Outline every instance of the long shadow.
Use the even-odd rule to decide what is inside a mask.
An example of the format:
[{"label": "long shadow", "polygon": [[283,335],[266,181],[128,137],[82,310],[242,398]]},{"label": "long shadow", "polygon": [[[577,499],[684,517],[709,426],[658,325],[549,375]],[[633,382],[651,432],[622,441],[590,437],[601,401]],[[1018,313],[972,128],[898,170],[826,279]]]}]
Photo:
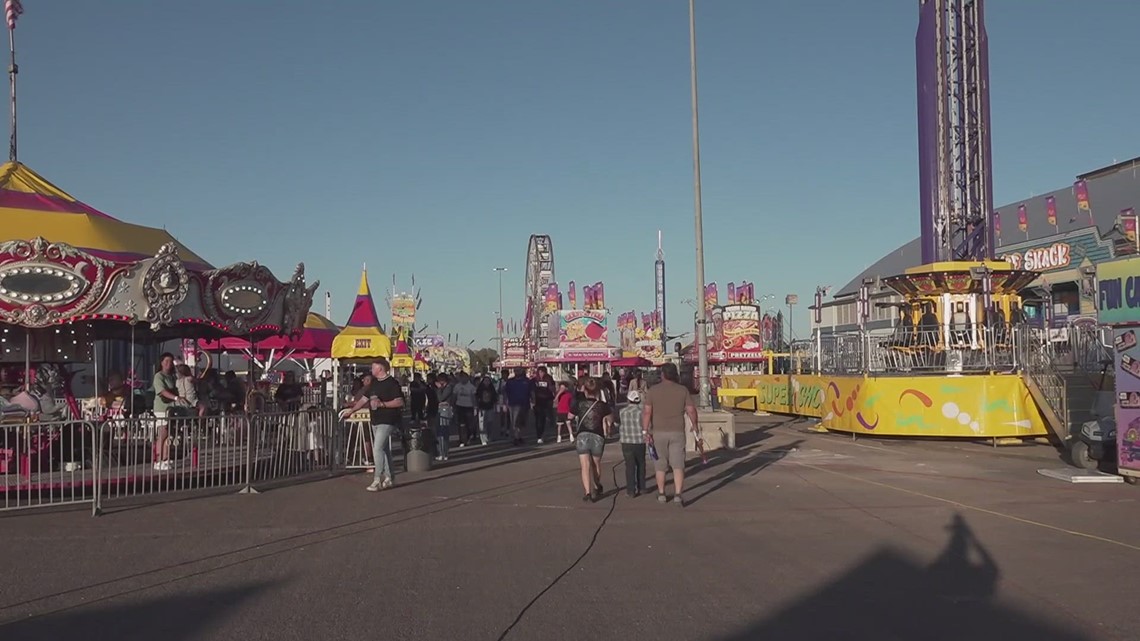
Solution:
[{"label": "long shadow", "polygon": [[[514,447],[484,456],[466,457],[451,461],[445,466],[425,473],[414,480],[409,481],[399,480],[399,486],[404,487],[416,485],[438,479],[454,477],[496,467],[510,463],[536,460],[562,454],[570,454],[574,450],[555,446],[539,446],[527,447],[522,448]],[[443,473],[436,473],[436,471],[450,470],[454,466],[467,466]],[[485,461],[493,461],[482,465],[472,465]],[[544,448],[535,452],[535,448]]]},{"label": "long shadow", "polygon": [[[780,448],[751,452],[746,457],[716,474],[686,488],[687,502],[692,505],[737,480],[746,476],[754,475],[782,459],[801,445],[803,441],[799,440]],[[695,491],[701,488],[708,488],[703,491],[694,495]]]},{"label": "long shadow", "polygon": [[0,623],[0,637],[7,641],[40,641],[78,637],[86,639],[111,639],[121,641],[162,639],[166,641],[177,641],[201,638],[217,628],[224,619],[235,616],[247,601],[266,592],[273,584],[259,582],[199,592],[181,592],[171,595],[117,602],[111,600],[132,594],[132,592],[121,592],[97,601],[61,608],[45,614],[5,624]]},{"label": "long shadow", "polygon": [[738,431],[736,435],[736,447],[746,447],[767,439],[771,437],[771,433],[777,429],[790,426],[800,421],[800,417],[784,417],[777,422],[760,425],[752,425],[747,431]]},{"label": "long shadow", "polygon": [[994,598],[1000,573],[998,566],[960,515],[955,515],[949,527],[950,540],[938,559],[925,567],[901,552],[888,548],[882,549],[815,593],[732,635],[721,637],[719,641],[751,641],[759,639],[794,639],[798,641],[917,639],[928,641],[975,639],[1021,639],[1039,641],[1084,641],[1092,638],[1076,631],[1046,625],[1026,614],[997,603]]}]

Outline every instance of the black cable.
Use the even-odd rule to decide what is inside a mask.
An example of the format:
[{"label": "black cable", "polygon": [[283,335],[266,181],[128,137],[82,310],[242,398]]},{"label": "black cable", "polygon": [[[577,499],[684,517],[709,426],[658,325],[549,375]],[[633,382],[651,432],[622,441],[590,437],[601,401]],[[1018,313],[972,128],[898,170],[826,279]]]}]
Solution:
[{"label": "black cable", "polygon": [[548,592],[552,589],[566,576],[583,561],[586,556],[591,552],[607,522],[614,512],[620,492],[617,483],[616,469],[619,465],[623,465],[624,461],[615,463],[611,470],[613,475],[614,493],[610,508],[595,530],[587,547],[572,563],[529,601],[519,612],[513,621],[503,631],[497,638],[497,641],[503,641],[520,622],[529,610]]}]

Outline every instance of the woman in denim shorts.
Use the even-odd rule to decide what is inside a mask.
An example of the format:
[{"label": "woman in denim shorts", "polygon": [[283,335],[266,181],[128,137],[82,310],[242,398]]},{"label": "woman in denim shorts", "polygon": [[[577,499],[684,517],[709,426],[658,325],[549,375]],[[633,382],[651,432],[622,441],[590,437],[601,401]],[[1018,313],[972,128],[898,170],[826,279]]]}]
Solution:
[{"label": "woman in denim shorts", "polygon": [[585,493],[583,497],[584,502],[596,501],[601,497],[603,489],[600,478],[600,466],[605,444],[603,420],[611,414],[610,406],[598,399],[599,384],[596,378],[586,377],[582,386],[583,395],[572,405],[569,415],[570,423],[576,426],[575,448],[580,460],[582,485]]}]

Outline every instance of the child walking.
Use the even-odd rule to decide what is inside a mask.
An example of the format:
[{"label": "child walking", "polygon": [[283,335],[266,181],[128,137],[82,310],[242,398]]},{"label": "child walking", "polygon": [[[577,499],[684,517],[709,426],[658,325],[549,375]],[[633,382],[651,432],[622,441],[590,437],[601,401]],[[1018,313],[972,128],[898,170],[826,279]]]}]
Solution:
[{"label": "child walking", "polygon": [[571,392],[567,382],[560,382],[555,400],[557,417],[556,418],[557,442],[562,443],[562,432],[564,426],[570,441],[574,441],[574,434],[568,418],[574,396]]},{"label": "child walking", "polygon": [[641,404],[641,394],[639,390],[631,389],[627,395],[628,404],[621,409],[619,415],[619,435],[626,473],[626,490],[628,497],[637,497],[645,491],[646,454],[647,449],[642,424],[643,408]]}]

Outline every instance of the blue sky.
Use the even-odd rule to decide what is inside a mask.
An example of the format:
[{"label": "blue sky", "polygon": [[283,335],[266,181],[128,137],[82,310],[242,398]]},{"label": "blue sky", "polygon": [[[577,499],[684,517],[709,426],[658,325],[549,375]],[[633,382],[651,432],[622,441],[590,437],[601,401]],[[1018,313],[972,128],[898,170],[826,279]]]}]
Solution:
[{"label": "blue sky", "polygon": [[[247,0],[208,4],[162,0],[91,2],[27,0],[16,32],[20,66],[21,160],[83,201],[130,222],[163,227],[216,265],[256,258],[285,278],[299,260],[334,295],[334,321],[344,322],[366,260],[374,291],[414,273],[423,293],[422,319],[484,347],[493,335],[498,283],[491,267],[505,264],[505,316],[522,318],[525,245],[532,232],[553,236],[558,281],[606,282],[607,304],[616,311],[651,309],[656,228],[664,228],[672,330],[685,330],[695,292],[686,1],[682,0],[418,0],[411,2]],[[697,2],[707,277],[722,284],[752,279],[758,295],[798,293],[806,305],[816,284],[843,285],[860,269],[918,233],[914,59],[917,1],[705,0]],[[991,56],[995,205],[1069,184],[1075,174],[1139,155],[1134,115],[1140,86],[1135,80],[1133,45],[1140,4],[1091,0],[1082,3],[992,2],[986,6]],[[800,307],[796,327],[805,332],[807,311]]]}]

